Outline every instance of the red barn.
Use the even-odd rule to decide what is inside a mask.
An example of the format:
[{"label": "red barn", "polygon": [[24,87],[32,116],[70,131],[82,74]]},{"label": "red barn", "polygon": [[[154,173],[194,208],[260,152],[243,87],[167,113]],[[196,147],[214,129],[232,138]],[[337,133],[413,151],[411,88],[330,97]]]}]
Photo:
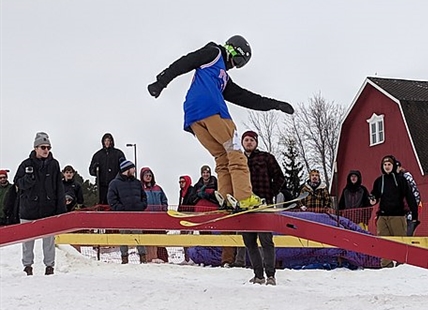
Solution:
[{"label": "red barn", "polygon": [[[428,81],[421,81],[372,77],[368,77],[357,94],[348,111],[341,125],[341,130],[336,151],[337,175],[337,190],[335,181],[331,188],[331,192],[334,197],[338,191],[339,196],[346,183],[346,179],[350,170],[360,170],[362,174],[363,184],[371,191],[374,180],[381,174],[381,158],[388,154],[394,155],[413,176],[421,193],[422,200],[427,208],[428,198]],[[420,227],[428,226],[425,220]],[[425,210],[424,215],[428,214]]]}]

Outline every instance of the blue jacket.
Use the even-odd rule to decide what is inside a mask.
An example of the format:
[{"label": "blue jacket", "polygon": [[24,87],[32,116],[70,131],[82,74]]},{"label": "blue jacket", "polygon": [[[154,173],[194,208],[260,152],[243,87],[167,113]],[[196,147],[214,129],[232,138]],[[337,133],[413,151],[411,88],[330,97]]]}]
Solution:
[{"label": "blue jacket", "polygon": [[111,180],[109,187],[107,197],[108,202],[112,209],[116,211],[144,211],[147,207],[147,198],[139,180],[133,177],[128,177],[122,174],[118,174],[115,179]]},{"label": "blue jacket", "polygon": [[232,68],[230,61],[227,61],[227,53],[224,47],[213,42],[210,42],[205,46],[182,57],[174,62],[157,76],[157,80],[161,86],[165,88],[176,77],[196,69],[191,86],[187,94],[184,104],[184,130],[191,132],[190,126],[195,122],[199,121],[213,115],[218,114],[223,118],[232,119],[227,108],[225,100],[243,107],[260,111],[265,111],[276,109],[292,114],[294,110],[289,103],[284,102],[262,96],[247,90],[234,83],[226,71]]},{"label": "blue jacket", "polygon": [[223,97],[223,92],[227,84],[229,77],[226,71],[225,61],[222,56],[220,49],[218,49],[218,54],[214,60],[209,63],[202,65],[196,69],[191,86],[187,94],[184,104],[185,119],[184,122],[184,129],[188,131],[192,124],[198,121],[214,115],[219,114],[221,118],[231,119],[226,103]]}]

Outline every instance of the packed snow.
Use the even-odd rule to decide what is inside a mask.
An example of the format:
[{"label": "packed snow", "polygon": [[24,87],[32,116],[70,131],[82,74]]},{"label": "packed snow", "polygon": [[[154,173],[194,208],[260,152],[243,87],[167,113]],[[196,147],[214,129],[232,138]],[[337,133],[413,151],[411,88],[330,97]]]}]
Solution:
[{"label": "packed snow", "polygon": [[68,245],[57,245],[55,275],[45,276],[42,260],[41,241],[37,240],[35,250],[34,276],[26,276],[21,265],[21,245],[17,244],[0,248],[0,306],[1,310],[14,309],[74,309],[144,309],[277,309],[362,309],[372,310],[397,309],[426,309],[428,302],[428,270],[407,265],[402,265],[391,269],[351,271],[347,269],[323,270],[277,270],[277,286],[269,286],[249,283],[253,270],[242,268],[218,268],[172,264],[139,264],[132,262],[126,265],[120,265],[117,261],[103,262],[84,256]]}]

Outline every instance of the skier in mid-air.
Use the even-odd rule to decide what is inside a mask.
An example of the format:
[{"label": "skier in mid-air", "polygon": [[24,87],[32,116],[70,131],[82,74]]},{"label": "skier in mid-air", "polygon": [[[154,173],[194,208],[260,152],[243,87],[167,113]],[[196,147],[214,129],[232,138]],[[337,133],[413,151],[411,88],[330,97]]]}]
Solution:
[{"label": "skier in mid-air", "polygon": [[265,97],[251,92],[235,84],[226,72],[234,67],[240,68],[247,64],[252,54],[249,43],[241,36],[235,35],[228,40],[224,46],[211,42],[203,47],[184,56],[174,62],[156,77],[156,81],[148,86],[148,91],[156,99],[164,89],[175,77],[196,69],[190,88],[187,93],[184,105],[184,130],[193,133],[204,147],[214,156],[216,163],[216,172],[218,176],[219,193],[224,197],[229,193],[238,200],[240,209],[247,209],[259,206],[262,202],[261,198],[253,194],[250,179],[250,175],[246,158],[241,149],[240,139],[234,123],[226,105],[225,100],[250,109],[262,111],[277,109],[289,114],[295,113],[293,107],[288,103]]}]

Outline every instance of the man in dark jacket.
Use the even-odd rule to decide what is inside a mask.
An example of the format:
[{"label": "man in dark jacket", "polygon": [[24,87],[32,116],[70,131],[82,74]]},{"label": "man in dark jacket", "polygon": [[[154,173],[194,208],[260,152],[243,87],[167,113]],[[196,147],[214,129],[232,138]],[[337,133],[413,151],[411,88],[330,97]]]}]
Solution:
[{"label": "man in dark jacket", "polygon": [[233,195],[239,202],[241,209],[251,208],[261,204],[261,199],[255,195],[252,190],[248,168],[245,157],[242,152],[236,127],[228,110],[225,100],[250,109],[264,111],[275,109],[291,114],[295,112],[290,104],[258,95],[242,88],[233,82],[227,73],[229,69],[242,67],[250,60],[252,53],[249,43],[241,36],[235,35],[228,40],[224,46],[211,42],[200,49],[180,58],[159,74],[156,81],[148,86],[149,93],[157,99],[162,91],[174,78],[185,73],[195,70],[195,74],[184,104],[185,119],[184,124],[184,129],[194,134],[200,142],[210,153],[215,158],[219,187],[218,191],[224,198],[228,194]]},{"label": "man in dark jacket", "polygon": [[[135,178],[135,166],[130,160],[123,160],[120,164],[120,170],[115,179],[111,181],[108,190],[108,203],[114,211],[144,211],[147,207],[147,196],[139,180]],[[122,264],[128,264],[128,246],[123,244],[120,248],[122,259]],[[143,246],[136,246],[140,257],[140,263],[146,263],[146,248]],[[121,233],[126,234],[133,234],[142,233],[142,230],[120,230]]]},{"label": "man in dark jacket", "polygon": [[3,169],[1,169],[0,172],[0,226],[8,224],[7,215],[5,211],[6,197],[10,189],[13,185],[8,181],[8,174],[9,170]]},{"label": "man in dark jacket", "polygon": [[75,181],[74,177],[76,172],[71,165],[66,165],[62,171],[63,175],[63,181],[64,189],[66,196],[66,206],[68,212],[82,208],[84,201],[83,193],[82,188],[80,184]]},{"label": "man in dark jacket", "polygon": [[[377,235],[382,236],[406,236],[407,232],[406,213],[406,209],[404,203],[405,198],[412,214],[413,221],[418,221],[418,216],[417,207],[415,199],[405,178],[401,174],[397,174],[397,163],[395,157],[391,155],[386,155],[381,162],[381,167],[382,175],[377,178],[374,182],[370,202],[373,206],[379,201],[379,207],[377,223]],[[394,265],[392,261],[388,259],[381,259],[381,267],[393,267]]]},{"label": "man in dark jacket", "polygon": [[198,181],[194,186],[194,190],[196,194],[193,204],[195,205],[195,212],[202,212],[216,210],[220,207],[217,200],[215,196],[215,192],[218,188],[217,178],[211,174],[211,168],[207,165],[203,165],[201,168],[201,176]]},{"label": "man in dark jacket", "polygon": [[113,136],[109,133],[105,133],[102,138],[101,142],[103,147],[94,154],[89,167],[89,171],[90,175],[95,176],[99,194],[99,204],[108,204],[107,199],[107,194],[108,188],[110,181],[115,178],[119,171],[120,158],[125,158],[124,154],[121,150],[114,147],[114,141]]},{"label": "man in dark jacket", "polygon": [[[267,204],[272,204],[274,198],[280,191],[285,180],[283,173],[275,157],[270,153],[261,151],[257,149],[258,141],[258,134],[253,131],[248,131],[243,134],[241,139],[245,154],[247,158],[251,177],[251,183],[255,194],[266,199]],[[275,274],[275,251],[272,232],[263,232],[259,233],[253,232],[243,232],[243,237],[244,243],[247,249],[254,272],[255,276],[249,281],[255,284],[261,284],[265,283],[264,272],[267,277],[266,284],[271,285],[276,285]],[[260,253],[257,242],[257,238],[259,238],[263,252],[263,259]]]},{"label": "man in dark jacket", "polygon": [[[62,176],[58,161],[54,159],[51,151],[51,144],[48,135],[43,132],[37,132],[34,143],[34,149],[30,154],[29,158],[23,161],[20,165],[14,178],[14,183],[18,187],[19,195],[19,211],[21,223],[35,220],[64,213],[66,212],[64,190],[62,182]],[[44,257],[43,261],[46,267],[45,274],[49,275],[54,273],[55,253],[55,247],[54,236],[50,236],[43,238],[43,249]],[[33,275],[34,251],[34,240],[22,243],[23,256],[22,260],[24,267],[24,271],[29,275]]]}]

